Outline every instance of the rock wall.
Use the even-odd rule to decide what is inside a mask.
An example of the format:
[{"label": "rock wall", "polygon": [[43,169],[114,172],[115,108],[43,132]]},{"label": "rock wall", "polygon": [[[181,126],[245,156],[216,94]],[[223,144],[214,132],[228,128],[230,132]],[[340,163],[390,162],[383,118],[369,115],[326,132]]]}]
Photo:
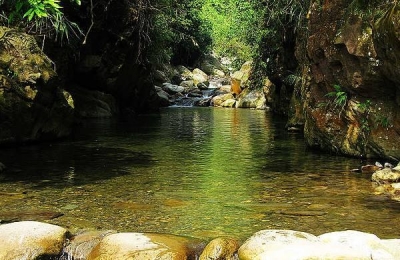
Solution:
[{"label": "rock wall", "polygon": [[35,141],[41,139],[49,139],[62,137],[69,134],[73,120],[73,105],[68,100],[69,94],[61,88],[52,62],[41,50],[36,43],[35,39],[28,35],[9,28],[0,27],[0,144],[20,142]]},{"label": "rock wall", "polygon": [[[296,55],[301,65],[302,76],[301,89],[297,93],[297,98],[292,99],[293,117],[289,120],[298,121],[304,120],[304,135],[309,146],[346,155],[361,157],[384,157],[399,161],[400,157],[400,135],[399,106],[400,102],[400,75],[398,71],[400,59],[400,7],[393,3],[387,3],[372,7],[357,1],[337,0],[339,1],[311,1],[308,17],[308,33],[303,35],[298,41]],[[302,102],[303,106],[298,106],[298,102],[299,98]]]}]

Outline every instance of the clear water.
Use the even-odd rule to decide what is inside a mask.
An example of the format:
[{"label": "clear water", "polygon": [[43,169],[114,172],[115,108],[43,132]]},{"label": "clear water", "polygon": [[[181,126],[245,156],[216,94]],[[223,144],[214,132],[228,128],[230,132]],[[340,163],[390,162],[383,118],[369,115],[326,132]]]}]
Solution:
[{"label": "clear water", "polygon": [[226,235],[244,239],[261,229],[291,229],[318,234],[338,230],[353,229],[374,233],[383,238],[400,237],[400,204],[375,195],[369,176],[350,172],[361,165],[362,161],[307,150],[301,135],[284,131],[284,121],[263,111],[236,109],[198,108],[169,108],[156,115],[141,116],[136,123],[126,124],[106,120],[90,122],[81,127],[71,140],[67,141],[0,150],[0,160],[8,167],[8,171],[0,175],[0,216],[27,213],[24,218],[43,212],[62,212],[64,216],[45,221],[67,227],[74,233],[84,229],[109,229],[134,232],[158,232],[192,236],[206,239]]}]

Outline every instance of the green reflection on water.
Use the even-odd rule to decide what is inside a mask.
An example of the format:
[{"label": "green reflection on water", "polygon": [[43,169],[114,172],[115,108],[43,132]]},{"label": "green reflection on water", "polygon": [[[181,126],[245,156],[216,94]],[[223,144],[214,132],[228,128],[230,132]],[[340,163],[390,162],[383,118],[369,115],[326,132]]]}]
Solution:
[{"label": "green reflection on water", "polygon": [[116,229],[120,231],[141,231],[162,232],[208,238],[224,235],[230,235],[244,239],[260,229],[293,229],[318,234],[335,230],[354,229],[375,233],[383,237],[398,237],[400,208],[399,204],[372,195],[373,191],[368,177],[349,173],[349,169],[359,166],[360,161],[307,151],[301,135],[287,133],[284,129],[284,122],[263,111],[232,109],[216,109],[204,108],[182,109],[164,109],[159,115],[149,115],[141,117],[138,124],[125,124],[107,121],[98,121],[83,128],[74,139],[66,142],[10,149],[0,151],[1,159],[10,169],[0,177],[0,219],[47,219],[55,212],[62,212],[63,216],[45,221],[68,227],[74,232],[80,229]]}]

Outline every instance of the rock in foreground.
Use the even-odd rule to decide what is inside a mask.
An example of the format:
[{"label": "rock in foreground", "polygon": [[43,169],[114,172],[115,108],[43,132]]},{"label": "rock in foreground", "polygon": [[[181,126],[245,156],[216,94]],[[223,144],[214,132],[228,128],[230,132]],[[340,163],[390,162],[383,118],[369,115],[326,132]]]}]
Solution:
[{"label": "rock in foreground", "polygon": [[387,246],[388,244],[374,235],[366,233],[354,231],[348,231],[328,233],[317,237],[308,233],[286,230],[264,230],[256,233],[245,242],[239,250],[239,258],[244,260],[279,259],[294,259],[298,260],[313,259],[328,259],[332,260],[347,259],[357,260],[386,259],[398,259],[399,250]]},{"label": "rock in foreground", "polygon": [[65,240],[67,232],[65,228],[49,224],[30,221],[24,221],[22,222],[17,222],[9,224],[0,225],[0,259],[15,260],[23,259],[27,260],[34,259],[39,259],[42,257],[47,257],[56,256],[61,253]]},{"label": "rock in foreground", "polygon": [[303,232],[287,230],[263,230],[256,233],[245,241],[239,249],[239,242],[233,238],[220,237],[213,240],[206,246],[204,240],[167,234],[145,233],[114,233],[117,231],[91,231],[67,238],[68,231],[61,227],[34,221],[24,221],[0,225],[0,260],[21,260],[53,259],[66,260],[73,259],[77,260],[130,259],[151,260],[155,259],[172,260],[190,260],[194,259],[205,260],[261,260],[276,259],[283,260],[287,259],[306,260],[306,259],[337,260],[349,259],[354,260],[393,260],[400,259],[400,239],[380,239],[372,234],[356,231],[344,231],[328,233],[318,236]]},{"label": "rock in foreground", "polygon": [[170,235],[156,234],[132,233],[119,233],[107,236],[95,247],[88,257],[89,260],[110,259],[149,259],[182,260],[187,259],[192,255],[198,255],[200,252],[195,252],[199,241],[177,236]]}]

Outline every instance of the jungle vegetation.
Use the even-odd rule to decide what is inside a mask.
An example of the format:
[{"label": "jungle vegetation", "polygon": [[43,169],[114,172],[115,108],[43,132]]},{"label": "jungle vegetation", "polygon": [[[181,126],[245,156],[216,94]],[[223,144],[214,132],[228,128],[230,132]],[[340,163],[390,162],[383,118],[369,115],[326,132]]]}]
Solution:
[{"label": "jungle vegetation", "polygon": [[[175,64],[193,65],[193,62],[206,52],[213,52],[220,56],[229,56],[236,59],[240,62],[251,59],[263,34],[263,22],[261,18],[264,16],[265,7],[261,1],[252,0],[248,1],[232,0],[226,1],[214,0],[121,0],[128,6],[136,10],[135,25],[142,32],[141,36],[146,43],[143,47],[149,47],[148,58],[151,62],[171,62]],[[111,14],[114,0],[0,0],[0,25],[17,28],[35,36],[43,45],[45,40],[67,45],[85,44],[87,38],[99,20]]]},{"label": "jungle vegetation", "polygon": [[[237,0],[120,0],[124,5],[135,11],[132,24],[138,32],[141,41],[140,48],[148,48],[146,60],[155,63],[166,63],[179,64],[191,66],[202,54],[212,52],[219,56],[227,56],[237,60],[237,66],[247,60],[254,59],[256,72],[272,77],[277,74],[281,75],[296,68],[297,64],[294,58],[294,49],[298,36],[306,26],[306,18],[311,0],[249,0],[245,1]],[[93,28],[113,12],[122,11],[111,7],[116,4],[116,0],[0,0],[0,24],[18,28],[36,36],[43,45],[46,39],[60,44],[78,46],[85,43]],[[393,1],[363,0],[352,0],[351,6],[353,11],[375,8]],[[284,68],[278,64],[285,64]],[[262,74],[256,77],[262,78]]]}]

